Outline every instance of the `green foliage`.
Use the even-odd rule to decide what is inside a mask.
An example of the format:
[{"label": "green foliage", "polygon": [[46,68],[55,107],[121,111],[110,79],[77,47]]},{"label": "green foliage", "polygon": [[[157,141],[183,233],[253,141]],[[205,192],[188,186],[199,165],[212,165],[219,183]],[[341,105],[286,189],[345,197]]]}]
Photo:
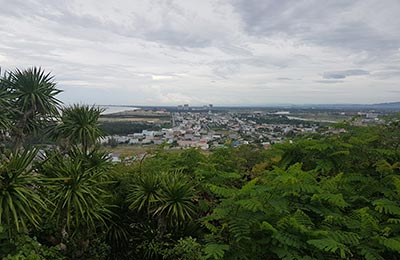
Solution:
[{"label": "green foliage", "polygon": [[229,250],[229,246],[227,245],[211,243],[205,246],[204,251],[206,255],[206,259],[216,259],[214,260],[222,259],[224,258],[225,252]]},{"label": "green foliage", "polygon": [[48,259],[61,260],[66,258],[61,255],[60,248],[56,247],[49,247],[44,245],[37,241],[36,237],[32,238],[26,235],[19,234],[12,240],[0,241],[0,257],[5,260],[44,260]]},{"label": "green foliage", "polygon": [[348,253],[349,254],[350,254],[350,250],[343,244],[333,239],[329,238],[323,238],[325,239],[308,240],[307,243],[311,244],[317,248],[326,252],[337,253],[339,254],[341,258],[346,258]]},{"label": "green foliage", "polygon": [[46,74],[43,69],[34,67],[26,70],[21,70],[17,69],[10,73],[10,77],[6,81],[8,87],[13,89],[13,94],[16,100],[16,104],[22,113],[30,112],[32,116],[36,113],[41,115],[58,114],[56,108],[60,105],[60,101],[54,97],[62,91],[56,89],[56,85],[53,81],[53,77],[48,73]]},{"label": "green foliage", "polygon": [[203,246],[199,243],[198,243],[196,238],[188,237],[184,238],[182,238],[177,241],[173,248],[169,249],[167,249],[163,255],[164,259],[187,260],[198,260],[207,259],[204,254],[203,251]]},{"label": "green foliage", "polygon": [[132,186],[131,193],[128,199],[131,203],[129,208],[139,210],[146,210],[148,215],[152,214],[152,215],[167,219],[172,224],[181,224],[187,220],[190,220],[195,213],[193,201],[194,197],[194,190],[192,186],[185,177],[185,176],[178,172],[174,173],[150,174],[139,175],[137,178],[137,182]]},{"label": "green foliage", "polygon": [[102,131],[108,135],[126,135],[134,133],[140,133],[144,130],[156,131],[160,131],[163,128],[170,128],[171,126],[167,123],[158,124],[132,121],[121,121],[123,122],[115,121],[104,121],[100,122],[100,127]]},{"label": "green foliage", "polygon": [[54,133],[57,138],[62,140],[66,142],[68,146],[71,146],[81,144],[84,152],[86,152],[91,145],[94,145],[99,137],[103,136],[98,119],[103,109],[92,106],[92,107],[85,105],[74,105],[72,106],[63,108],[62,111],[61,122],[56,128]]},{"label": "green foliage", "polygon": [[33,136],[37,134],[39,130],[47,127],[54,123],[54,119],[59,116],[58,110],[60,107],[61,103],[55,96],[62,91],[57,89],[52,76],[48,73],[46,74],[43,69],[35,67],[24,70],[17,69],[13,71],[7,72],[0,79],[0,108],[2,112],[2,116],[0,116],[0,129],[6,129],[12,138],[11,140],[15,149],[19,149],[25,140],[29,135]]},{"label": "green foliage", "polygon": [[40,175],[34,172],[32,166],[32,162],[37,153],[37,150],[27,150],[23,152],[12,153],[5,157],[0,162],[0,225],[4,224],[9,227],[10,237],[14,232],[27,231],[28,225],[29,224],[37,228],[40,224],[41,216],[41,212],[48,207],[47,206],[44,200],[40,195],[39,191],[35,187],[40,183]]},{"label": "green foliage", "polygon": [[[297,140],[292,144],[277,145],[268,153],[256,150],[231,148],[219,149],[207,156],[194,149],[178,153],[168,153],[158,149],[143,161],[129,165],[118,164],[113,166],[107,162],[107,155],[94,149],[85,151],[72,145],[66,154],[50,153],[45,161],[32,168],[32,159],[20,167],[9,159],[2,162],[2,172],[16,172],[4,169],[25,168],[35,180],[37,190],[31,188],[30,192],[41,192],[51,213],[46,213],[41,206],[35,213],[37,221],[31,223],[22,210],[18,214],[17,223],[10,214],[9,221],[1,220],[8,227],[25,224],[27,232],[39,224],[41,215],[57,220],[52,230],[57,233],[56,240],[65,242],[67,247],[65,254],[76,258],[89,257],[103,258],[108,254],[110,258],[127,259],[321,259],[394,259],[400,248],[400,206],[398,202],[400,195],[400,170],[397,151],[389,149],[376,138],[377,132],[367,133],[363,130],[349,128],[347,133],[337,136],[323,136]],[[97,239],[90,234],[99,234]],[[45,233],[52,232],[46,228]]]},{"label": "green foliage", "polygon": [[[305,255],[314,257],[309,259],[341,258],[346,259],[397,259],[393,253],[398,251],[399,221],[399,190],[398,167],[393,159],[394,153],[382,153],[382,146],[375,135],[378,133],[373,129],[372,134],[360,129],[351,129],[352,133],[347,133],[341,136],[325,136],[320,139],[299,140],[294,144],[285,144],[274,147],[276,153],[282,157],[278,167],[265,171],[255,179],[238,186],[228,186],[223,181],[217,184],[207,184],[208,189],[220,200],[211,214],[203,218],[203,225],[211,233],[205,237],[211,241],[222,241],[229,246],[229,250],[224,254],[223,259],[306,259]],[[361,160],[368,160],[368,162],[357,163]]]},{"label": "green foliage", "polygon": [[[48,159],[42,166],[42,170],[46,178],[46,187],[48,187],[50,200],[55,204],[50,217],[55,218],[56,222],[59,227],[65,227],[67,233],[74,234],[78,232],[93,232],[99,222],[104,223],[111,213],[106,202],[107,194],[105,188],[109,183],[105,175],[105,167],[103,164],[107,163],[105,157],[95,158],[98,154],[95,151],[88,155],[76,151],[67,157],[56,154]],[[90,160],[96,160],[95,164]]]},{"label": "green foliage", "polygon": [[191,219],[195,212],[193,203],[194,195],[194,191],[193,187],[178,174],[173,175],[166,175],[162,180],[161,187],[158,198],[160,203],[154,213],[156,215],[162,215],[171,221],[182,222],[188,219]]},{"label": "green foliage", "polygon": [[0,69],[0,112],[1,110],[0,117],[0,137],[4,137],[1,135],[3,135],[2,131],[4,131],[10,128],[12,124],[10,123],[12,122],[11,117],[11,113],[10,108],[12,107],[11,102],[13,96],[12,95],[6,83],[8,75],[5,73],[3,76],[1,71]]}]

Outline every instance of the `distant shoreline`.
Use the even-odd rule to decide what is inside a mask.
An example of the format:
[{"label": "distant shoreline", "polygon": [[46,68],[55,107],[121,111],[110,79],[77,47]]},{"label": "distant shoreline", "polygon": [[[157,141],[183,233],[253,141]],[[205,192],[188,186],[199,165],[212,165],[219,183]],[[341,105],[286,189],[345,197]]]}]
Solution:
[{"label": "distant shoreline", "polygon": [[105,110],[102,114],[104,115],[116,113],[132,110],[137,110],[141,108],[134,107],[118,106],[110,106],[100,105],[97,107],[102,108],[106,109]]}]

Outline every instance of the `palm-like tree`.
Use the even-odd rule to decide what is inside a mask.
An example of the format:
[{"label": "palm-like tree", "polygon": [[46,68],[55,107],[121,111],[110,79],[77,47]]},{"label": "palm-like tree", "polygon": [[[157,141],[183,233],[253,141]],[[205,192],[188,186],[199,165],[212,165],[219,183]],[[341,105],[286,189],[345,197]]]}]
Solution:
[{"label": "palm-like tree", "polygon": [[98,138],[104,136],[100,128],[100,124],[98,122],[100,115],[104,110],[93,106],[81,105],[72,105],[74,106],[67,107],[62,110],[61,123],[56,127],[55,134],[57,138],[64,140],[71,146],[81,144],[82,146],[82,150],[86,153],[91,145],[94,145],[98,139]]},{"label": "palm-like tree", "polygon": [[130,208],[135,209],[140,211],[142,210],[146,210],[146,212],[149,216],[153,211],[159,201],[159,194],[161,187],[160,179],[159,174],[149,173],[147,174],[142,174],[137,177],[135,181],[137,182],[131,186],[131,191],[128,197],[128,201],[130,202]]},{"label": "palm-like tree", "polygon": [[5,72],[2,76],[0,69],[0,112],[1,110],[0,117],[0,138],[7,131],[8,131],[11,125],[11,111],[13,106],[11,105],[12,95],[6,83],[7,81],[7,75]]},{"label": "palm-like tree", "polygon": [[9,110],[9,104],[8,93],[5,91],[4,90],[0,82],[0,112],[1,110],[0,117],[0,140],[3,135],[4,135],[6,131],[8,131],[11,125],[11,120]]},{"label": "palm-like tree", "polygon": [[12,121],[13,121],[12,126],[11,133],[15,141],[15,147],[18,148],[26,137],[28,135],[36,132],[39,128],[43,127],[59,115],[58,110],[61,104],[61,101],[54,97],[62,91],[57,89],[52,77],[49,72],[46,74],[42,68],[35,67],[24,70],[17,69],[8,73],[2,78],[3,92],[4,90],[11,96],[11,103]]},{"label": "palm-like tree", "polygon": [[106,178],[104,172],[107,159],[105,156],[102,157],[104,162],[99,164],[101,166],[91,165],[89,155],[74,151],[66,156],[62,156],[59,154],[55,154],[43,164],[43,172],[46,176],[48,181],[47,186],[50,192],[50,199],[55,206],[50,217],[55,217],[57,225],[68,232],[80,229],[83,233],[94,229],[98,223],[104,223],[111,213],[105,200],[107,193],[104,187],[109,183]]},{"label": "palm-like tree", "polygon": [[38,173],[33,171],[32,164],[34,158],[37,154],[37,150],[25,150],[23,153],[11,154],[0,161],[0,224],[4,224],[9,228],[10,232],[13,231],[27,230],[28,224],[38,228],[40,223],[42,211],[47,208],[44,201],[41,197],[38,190],[40,178]]},{"label": "palm-like tree", "polygon": [[131,190],[131,193],[128,199],[131,209],[135,209],[139,211],[146,210],[147,214],[151,214],[159,218],[163,223],[166,219],[170,225],[179,225],[192,218],[195,212],[193,203],[195,194],[193,187],[183,175],[177,172],[173,172],[173,173],[149,174],[140,175]]},{"label": "palm-like tree", "polygon": [[159,193],[159,199],[160,203],[158,207],[155,211],[155,215],[162,215],[166,217],[171,224],[180,224],[186,221],[191,219],[195,212],[194,207],[194,188],[181,174],[173,173],[165,176],[162,180],[162,188]]},{"label": "palm-like tree", "polygon": [[14,94],[16,99],[16,103],[26,119],[33,116],[36,114],[43,116],[52,115],[57,115],[59,107],[61,103],[55,96],[61,92],[61,90],[57,89],[52,77],[49,72],[46,74],[42,68],[35,67],[25,70],[16,70],[10,74],[10,85],[14,90]]}]

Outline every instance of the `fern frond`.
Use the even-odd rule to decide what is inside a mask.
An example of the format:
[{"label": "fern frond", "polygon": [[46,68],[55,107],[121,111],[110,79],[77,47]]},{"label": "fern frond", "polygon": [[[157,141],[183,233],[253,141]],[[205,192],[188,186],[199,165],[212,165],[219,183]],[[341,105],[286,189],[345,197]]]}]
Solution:
[{"label": "fern frond", "polygon": [[376,250],[370,247],[363,247],[360,252],[361,252],[361,256],[362,254],[365,258],[365,260],[385,260],[384,258],[380,256],[378,252],[376,252]]},{"label": "fern frond", "polygon": [[375,206],[375,210],[381,213],[389,214],[400,215],[400,207],[394,202],[390,200],[386,199],[380,199],[373,201],[372,205],[373,204]]},{"label": "fern frond", "polygon": [[367,207],[351,212],[350,214],[351,216],[352,221],[357,222],[357,224],[353,226],[360,230],[360,235],[365,236],[367,237],[372,235],[375,231],[379,230],[379,223],[375,217],[370,214],[369,213],[370,209]]},{"label": "fern frond", "polygon": [[392,174],[393,172],[393,170],[392,165],[385,160],[380,160],[375,164],[376,168],[376,171],[380,173],[381,174]]},{"label": "fern frond", "polygon": [[260,226],[260,227],[262,230],[266,230],[274,232],[278,232],[277,229],[274,228],[269,222],[265,221],[263,221]]},{"label": "fern frond", "polygon": [[221,196],[222,197],[233,197],[236,195],[237,191],[236,189],[229,188],[225,187],[221,187],[216,185],[211,184],[207,184],[209,185],[205,185],[210,189],[210,191],[217,195]]},{"label": "fern frond", "polygon": [[361,174],[352,173],[354,174],[347,174],[343,176],[343,182],[346,183],[351,183],[355,182],[362,183],[368,183],[370,179],[369,177]]},{"label": "fern frond", "polygon": [[229,245],[222,244],[210,243],[205,246],[204,251],[206,255],[206,259],[208,259],[219,260],[224,258],[225,252],[229,250]]},{"label": "fern frond", "polygon": [[383,245],[383,246],[392,251],[394,251],[400,253],[400,237],[392,238],[387,238],[380,236],[378,239],[379,244]]},{"label": "fern frond", "polygon": [[313,201],[325,201],[334,206],[341,208],[347,207],[349,205],[344,199],[342,194],[335,194],[326,193],[322,194],[314,194],[311,199]]},{"label": "fern frond", "polygon": [[352,255],[348,247],[341,243],[331,238],[321,238],[323,239],[318,239],[308,240],[307,243],[314,246],[319,249],[326,252],[336,253],[340,255],[341,258],[345,258],[349,255],[350,256]]},{"label": "fern frond", "polygon": [[243,193],[241,194],[251,191],[256,184],[259,180],[260,179],[256,178],[250,181],[245,185],[241,188],[240,193]]},{"label": "fern frond", "polygon": [[243,199],[235,202],[237,204],[244,208],[244,209],[249,210],[253,212],[261,211],[263,208],[263,206],[258,200],[254,199]]},{"label": "fern frond", "polygon": [[303,246],[303,242],[299,236],[291,234],[285,231],[280,231],[273,234],[273,238],[274,238],[280,242],[283,245],[296,248],[300,248]]},{"label": "fern frond", "polygon": [[[323,223],[326,225],[331,226],[338,226],[340,227],[349,225],[349,221],[351,221],[352,220],[345,217],[340,214],[330,213],[330,214],[325,216],[322,222]],[[353,220],[352,224],[356,226],[358,226],[358,221]]]},{"label": "fern frond", "polygon": [[209,230],[213,233],[217,233],[219,229],[214,225],[206,221],[205,220],[202,224]]},{"label": "fern frond", "polygon": [[400,178],[397,176],[392,176],[392,182],[395,188],[395,191],[398,193],[396,194],[400,194]]},{"label": "fern frond", "polygon": [[251,231],[250,227],[250,223],[247,223],[246,220],[242,219],[234,219],[236,220],[232,220],[229,224],[229,228],[232,234],[236,241],[237,242],[239,242],[243,240],[251,240],[250,235]]},{"label": "fern frond", "polygon": [[301,210],[299,209],[298,208],[293,216],[293,217],[300,225],[307,226],[314,226],[314,225],[310,217],[305,213]]},{"label": "fern frond", "polygon": [[387,223],[394,224],[400,224],[400,219],[396,218],[389,218],[387,221]]},{"label": "fern frond", "polygon": [[338,231],[331,232],[329,236],[333,238],[335,240],[340,242],[344,244],[351,245],[351,246],[358,245],[360,242],[360,236],[356,233],[343,231],[337,230]]}]

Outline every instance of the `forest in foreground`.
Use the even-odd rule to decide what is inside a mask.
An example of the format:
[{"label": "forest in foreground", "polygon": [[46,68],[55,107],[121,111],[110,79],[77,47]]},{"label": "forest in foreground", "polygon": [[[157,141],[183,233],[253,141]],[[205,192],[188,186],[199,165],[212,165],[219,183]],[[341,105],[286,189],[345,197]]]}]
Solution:
[{"label": "forest in foreground", "polygon": [[[276,144],[267,150],[254,146],[244,145],[236,148],[226,147],[217,149],[208,154],[192,149],[176,153],[168,153],[161,148],[148,153],[142,160],[128,163],[111,163],[106,152],[98,148],[97,141],[102,135],[98,121],[101,112],[98,108],[82,105],[63,107],[57,96],[60,92],[50,75],[39,68],[3,72],[0,82],[0,257],[4,259],[172,259],[192,260],[213,259],[365,259],[400,260],[400,121],[395,116],[380,126],[359,127],[346,123],[334,126],[346,130],[339,134],[308,134],[283,144]],[[44,136],[53,140],[51,145],[30,145]]]}]

